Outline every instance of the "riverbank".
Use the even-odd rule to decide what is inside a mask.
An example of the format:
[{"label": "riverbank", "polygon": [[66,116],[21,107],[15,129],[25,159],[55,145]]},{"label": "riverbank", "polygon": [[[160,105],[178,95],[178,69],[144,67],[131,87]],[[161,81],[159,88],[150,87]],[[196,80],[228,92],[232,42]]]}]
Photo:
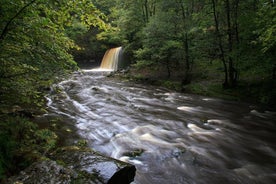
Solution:
[{"label": "riverbank", "polygon": [[38,184],[53,183],[69,183],[114,184],[120,183],[121,184],[128,184],[135,180],[134,179],[136,169],[133,165],[104,156],[92,150],[87,147],[79,146],[72,146],[66,147],[59,148],[51,154],[49,158],[44,158],[37,161],[33,163],[27,168],[22,171],[18,174],[8,179],[7,184],[22,183],[34,183]]},{"label": "riverbank", "polygon": [[239,81],[236,87],[232,88],[224,89],[222,85],[222,81],[220,75],[215,75],[211,77],[207,77],[206,74],[201,74],[202,76],[195,75],[193,79],[190,83],[183,85],[182,86],[181,75],[178,70],[177,72],[176,77],[166,78],[165,74],[159,73],[158,74],[154,71],[149,74],[148,69],[143,69],[131,68],[131,69],[120,71],[110,75],[110,76],[119,80],[123,80],[148,85],[153,85],[167,88],[175,91],[206,96],[241,102],[245,102],[253,104],[262,108],[268,109],[274,111],[276,110],[276,81],[269,79],[244,79]]},{"label": "riverbank", "polygon": [[[103,155],[95,151],[87,145],[87,141],[76,137],[76,130],[68,127],[68,122],[61,121],[62,118],[57,116],[53,119],[43,118],[44,114],[35,114],[31,111],[17,107],[17,109],[9,113],[0,113],[0,125],[1,129],[0,136],[1,159],[0,176],[0,183],[8,184],[21,183],[34,183],[38,184],[51,183],[81,183],[114,184],[118,183],[127,184],[131,183],[134,179],[136,169],[133,165]],[[68,139],[75,137],[74,141],[68,144]]]},{"label": "riverbank", "polygon": [[[102,155],[87,146],[86,141],[77,137],[76,128],[73,129],[74,126],[68,127],[69,122],[64,122],[60,116],[56,116],[53,118],[45,118],[44,115],[48,113],[47,108],[48,101],[45,97],[51,93],[61,93],[63,89],[55,88],[55,84],[50,85],[41,85],[39,89],[40,95],[35,99],[37,103],[29,104],[12,105],[1,103],[0,109],[0,183],[47,183],[51,182],[58,183],[109,183],[111,184],[118,181],[118,174],[120,182],[127,184],[134,180],[135,171],[135,167],[130,164]],[[58,78],[56,83],[66,80],[70,75]],[[65,159],[60,157],[68,155]],[[69,141],[74,137],[74,141]],[[128,172],[132,172],[129,177]],[[75,72],[80,74],[80,71]],[[106,169],[108,166],[109,170]]]}]

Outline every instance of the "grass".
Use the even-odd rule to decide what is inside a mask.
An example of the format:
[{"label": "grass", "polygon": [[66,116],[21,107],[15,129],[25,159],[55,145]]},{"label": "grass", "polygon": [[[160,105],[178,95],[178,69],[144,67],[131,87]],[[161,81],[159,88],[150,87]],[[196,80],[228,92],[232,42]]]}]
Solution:
[{"label": "grass", "polygon": [[202,83],[198,82],[187,85],[185,88],[187,92],[200,95],[207,96],[215,97],[223,99],[230,100],[241,101],[242,99],[242,98],[238,90],[232,89],[223,89],[222,84],[220,83],[216,83],[209,81],[211,82],[206,82]]},{"label": "grass", "polygon": [[215,97],[228,100],[241,101],[248,102],[275,109],[276,105],[276,82],[270,79],[267,74],[257,75],[252,76],[250,72],[243,71],[238,82],[238,85],[234,88],[228,89],[224,89],[222,85],[224,76],[223,69],[220,62],[216,61],[212,61],[214,62],[204,63],[199,65],[195,65],[193,70],[191,83],[184,86],[181,85],[181,81],[183,77],[183,71],[177,69],[173,71],[173,75],[169,78],[167,78],[167,74],[165,69],[161,67],[157,68],[156,67],[152,68],[146,67],[144,68],[140,66],[137,68],[131,68],[129,72],[123,75],[123,78],[129,80],[149,85],[155,85],[164,87],[176,91],[196,94],[206,96]]}]

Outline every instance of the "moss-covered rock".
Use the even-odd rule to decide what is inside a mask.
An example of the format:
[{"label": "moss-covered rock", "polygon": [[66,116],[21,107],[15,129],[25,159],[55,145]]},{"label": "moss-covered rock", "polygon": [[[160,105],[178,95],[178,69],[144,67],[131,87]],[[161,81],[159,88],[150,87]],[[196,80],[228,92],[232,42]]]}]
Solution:
[{"label": "moss-covered rock", "polygon": [[73,146],[71,147],[66,147],[58,149],[51,157],[52,160],[45,160],[37,162],[33,164],[29,167],[23,171],[17,176],[10,178],[8,183],[24,183],[33,184],[58,183],[63,184],[76,183],[101,184],[106,184],[104,183],[113,184],[119,183],[122,184],[127,184],[131,183],[134,179],[136,169],[135,166],[129,164],[109,157],[104,156],[88,148],[82,147]]}]

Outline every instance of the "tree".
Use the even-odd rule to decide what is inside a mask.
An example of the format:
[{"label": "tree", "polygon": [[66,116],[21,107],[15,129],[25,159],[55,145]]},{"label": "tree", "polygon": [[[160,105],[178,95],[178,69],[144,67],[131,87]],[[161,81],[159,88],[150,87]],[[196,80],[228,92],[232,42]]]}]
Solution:
[{"label": "tree", "polygon": [[[181,29],[179,29],[181,35],[180,39],[182,40],[184,52],[184,59],[185,65],[184,70],[185,68],[184,76],[182,80],[182,85],[184,85],[190,83],[191,79],[192,61],[194,57],[192,54],[192,49],[191,47],[192,43],[196,47],[197,47],[194,42],[195,42],[194,32],[199,29],[199,25],[195,23],[199,22],[198,21],[196,17],[195,19],[196,16],[201,10],[203,6],[202,2],[194,0],[192,1],[182,0],[178,0],[176,1],[178,9],[177,12],[179,12],[181,16],[180,16],[182,20],[180,26],[181,24]],[[198,50],[196,51],[199,53],[202,51]]]},{"label": "tree", "polygon": [[[217,43],[220,51],[220,55],[219,55],[224,67],[224,71],[225,75],[223,86],[226,88],[230,87],[234,87],[236,85],[237,77],[237,72],[235,68],[234,67],[234,63],[232,55],[233,51],[233,30],[236,30],[237,39],[238,41],[238,33],[237,12],[237,8],[234,9],[232,8],[229,0],[225,0],[221,2],[218,0],[212,0],[212,4],[213,14],[215,26],[215,34],[217,38]],[[232,19],[232,15],[231,15],[234,10],[236,11],[234,12],[235,18],[235,24],[233,24]],[[226,16],[219,16],[223,13],[219,11],[221,11],[226,12]],[[227,43],[224,43],[225,38],[223,37],[227,37]],[[236,3],[236,7],[238,7],[238,2],[240,1],[235,1]],[[224,46],[224,44],[227,44],[227,50]],[[236,25],[235,29],[233,29],[233,25]],[[226,26],[226,31],[222,29]]]},{"label": "tree", "polygon": [[151,16],[155,15],[156,4],[156,0],[131,0],[127,1],[121,0],[116,0],[115,6],[109,5],[109,23],[110,27],[105,31],[99,34],[98,38],[107,42],[106,44],[113,46],[123,45],[125,54],[128,56],[129,60],[134,60],[134,51],[140,48],[142,44],[141,42],[143,39],[141,34],[143,27],[145,27],[149,20]]},{"label": "tree", "polygon": [[[37,126],[26,118],[27,115],[40,110],[44,106],[43,90],[49,86],[56,78],[78,68],[72,56],[69,52],[71,48],[77,48],[73,40],[68,37],[66,30],[73,25],[74,21],[80,22],[87,31],[90,26],[105,27],[103,14],[97,10],[90,0],[49,0],[45,1],[39,0],[1,0],[0,9],[0,115],[0,183],[7,172],[12,172],[13,169],[17,170],[23,165],[30,164],[30,160],[35,158],[27,154],[34,153],[43,155],[53,147],[56,137],[54,133],[47,130],[38,130]],[[20,109],[29,112],[19,116],[16,112]]]},{"label": "tree", "polygon": [[156,5],[155,15],[150,18],[146,26],[143,30],[142,38],[143,38],[142,44],[143,46],[136,52],[136,56],[140,62],[146,62],[154,64],[155,66],[162,65],[166,67],[167,73],[167,77],[170,78],[171,76],[173,61],[178,62],[178,58],[183,56],[180,51],[182,46],[180,41],[176,39],[179,35],[177,32],[178,27],[179,19],[175,11],[173,2],[161,1]]},{"label": "tree", "polygon": [[[65,34],[65,29],[72,25],[73,20],[78,20],[88,27],[92,25],[103,27],[104,23],[102,20],[103,16],[89,0],[77,1],[60,1],[50,0],[47,2],[39,0],[23,1],[4,1],[0,8],[2,13],[1,14],[0,31],[1,35],[0,44],[0,59],[1,67],[0,71],[1,93],[1,103],[8,102],[15,104],[20,103],[19,101],[24,104],[33,102],[33,99],[37,99],[39,92],[35,92],[37,87],[42,86],[43,82],[53,78],[53,76],[63,73],[64,71],[76,68],[76,64],[68,51],[76,46],[72,40]],[[12,93],[16,96],[23,98],[13,98]],[[8,100],[12,98],[17,100]]]},{"label": "tree", "polygon": [[261,0],[259,6],[259,10],[257,14],[256,25],[257,23],[257,28],[255,33],[256,33],[258,37],[258,41],[261,45],[262,49],[262,52],[269,61],[269,63],[268,64],[272,74],[272,79],[276,79],[276,63],[275,59],[276,55],[275,53],[276,45],[276,33],[275,35],[276,29],[276,18],[275,20],[276,14],[276,9],[275,2],[273,1],[269,1]]},{"label": "tree", "polygon": [[194,23],[198,21],[195,15],[200,11],[202,6],[202,2],[198,1],[175,0],[170,2],[166,1],[160,1],[156,4],[155,13],[151,18],[144,29],[143,33],[143,47],[136,52],[138,59],[143,62],[147,59],[149,63],[152,62],[159,63],[167,67],[167,76],[170,77],[172,68],[175,67],[182,70],[182,84],[184,85],[190,82],[191,78],[192,62],[194,58],[193,52],[196,50],[194,44],[195,38],[195,33],[198,29],[198,25]]}]

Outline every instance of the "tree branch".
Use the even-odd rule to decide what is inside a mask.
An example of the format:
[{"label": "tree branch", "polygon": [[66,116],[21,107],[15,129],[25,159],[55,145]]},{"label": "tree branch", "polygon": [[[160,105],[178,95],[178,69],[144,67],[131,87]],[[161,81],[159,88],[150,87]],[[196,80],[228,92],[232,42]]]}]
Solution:
[{"label": "tree branch", "polygon": [[1,33],[0,38],[0,42],[2,41],[7,34],[8,33],[8,29],[10,25],[14,20],[15,19],[28,7],[36,1],[37,0],[33,0],[24,6],[11,18],[10,19],[5,26]]}]

